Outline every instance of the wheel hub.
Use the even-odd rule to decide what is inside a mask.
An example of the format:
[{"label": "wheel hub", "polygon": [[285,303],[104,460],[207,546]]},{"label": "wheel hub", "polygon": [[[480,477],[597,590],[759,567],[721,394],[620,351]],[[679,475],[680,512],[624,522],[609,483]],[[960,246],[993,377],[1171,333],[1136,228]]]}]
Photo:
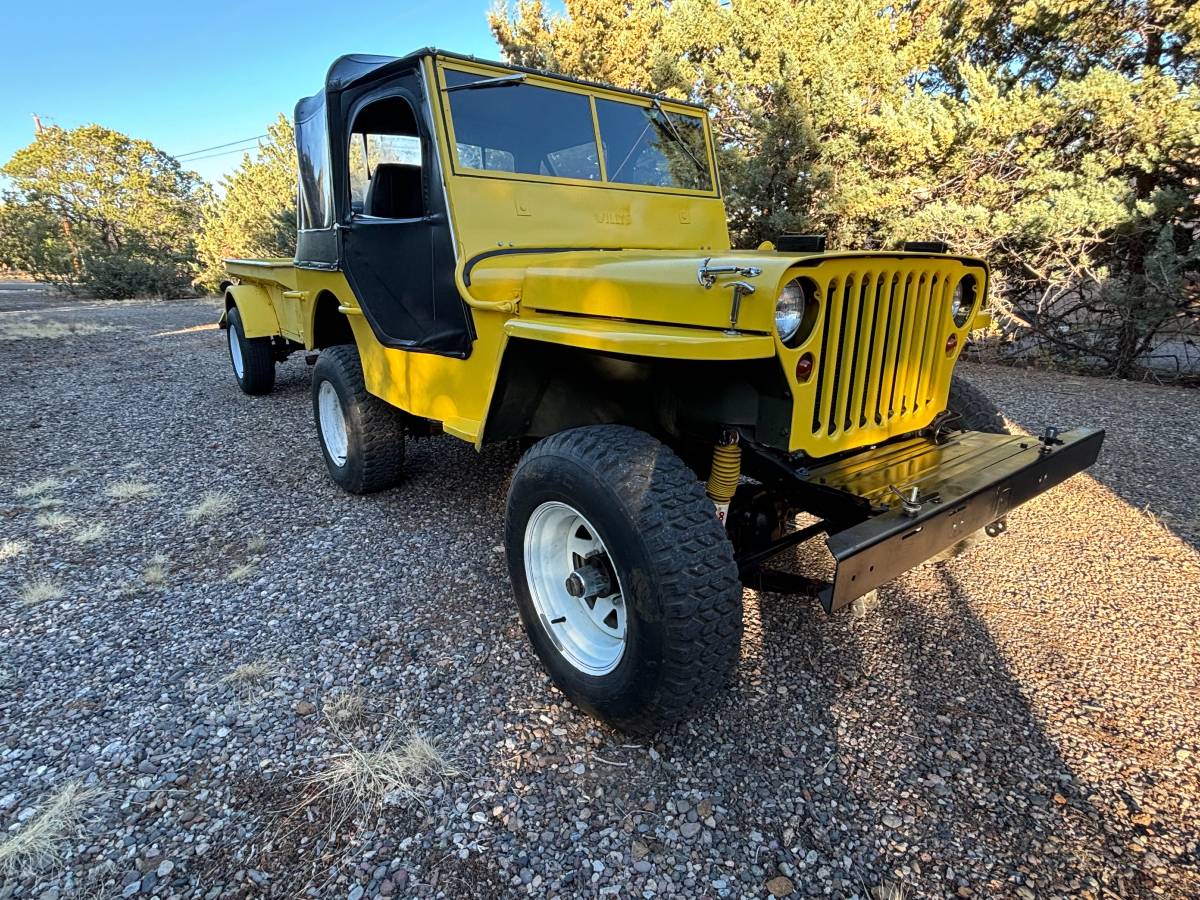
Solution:
[{"label": "wheel hub", "polygon": [[613,593],[611,578],[607,567],[599,555],[594,555],[568,574],[565,585],[568,593],[572,596],[587,601],[593,601],[600,596],[607,596]]}]

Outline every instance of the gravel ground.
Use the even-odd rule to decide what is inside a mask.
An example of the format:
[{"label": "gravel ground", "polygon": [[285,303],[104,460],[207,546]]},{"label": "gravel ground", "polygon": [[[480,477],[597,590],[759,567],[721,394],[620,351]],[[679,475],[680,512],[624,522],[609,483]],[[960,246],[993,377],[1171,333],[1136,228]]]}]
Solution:
[{"label": "gravel ground", "polygon": [[[581,715],[551,688],[519,629],[499,545],[506,481],[517,454],[507,446],[476,452],[448,437],[412,444],[405,486],[367,499],[340,494],[325,475],[310,420],[309,373],[299,358],[283,366],[275,394],[252,399],[237,392],[214,321],[216,302],[81,304],[0,291],[4,390],[0,411],[0,827],[17,836],[54,792],[78,780],[80,816],[57,860],[3,882],[0,897],[429,896],[831,896],[1122,897],[1200,895],[1198,788],[1200,564],[1196,477],[1200,392],[969,366],[1019,426],[1102,424],[1111,430],[1100,465],[1011,515],[1009,533],[948,564],[922,566],[879,592],[879,607],[826,617],[812,599],[746,592],[746,637],[735,685],[703,715],[650,744],[630,741]],[[333,829],[337,811],[305,781],[350,746],[373,749],[416,730],[431,739],[452,764],[416,799],[391,798]],[[362,700],[362,715],[337,725],[331,712],[348,696]],[[34,317],[50,336],[9,340]],[[62,595],[31,598],[27,586],[46,578]],[[147,484],[149,492],[119,500],[121,482]],[[45,477],[62,482],[29,497],[20,490]],[[798,552],[798,565],[828,566],[815,550]],[[236,668],[255,662],[258,678],[229,681]]]}]

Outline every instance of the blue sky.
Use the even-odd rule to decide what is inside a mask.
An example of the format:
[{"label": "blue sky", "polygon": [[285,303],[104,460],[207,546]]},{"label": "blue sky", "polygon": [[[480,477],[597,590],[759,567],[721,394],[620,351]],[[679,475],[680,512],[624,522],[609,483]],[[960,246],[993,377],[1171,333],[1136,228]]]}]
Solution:
[{"label": "blue sky", "polygon": [[[203,4],[80,0],[50,1],[44,6],[38,3],[9,4],[3,16],[7,38],[0,65],[0,163],[33,139],[33,112],[49,122],[68,128],[93,122],[151,141],[168,153],[181,154],[261,134],[280,111],[290,115],[296,100],[318,89],[329,63],[341,53],[361,52],[397,55],[428,45],[489,58],[499,55],[485,22],[490,0],[354,0],[350,2],[279,2],[211,0]],[[237,165],[242,155],[236,152],[191,162],[189,166],[211,181]]]}]

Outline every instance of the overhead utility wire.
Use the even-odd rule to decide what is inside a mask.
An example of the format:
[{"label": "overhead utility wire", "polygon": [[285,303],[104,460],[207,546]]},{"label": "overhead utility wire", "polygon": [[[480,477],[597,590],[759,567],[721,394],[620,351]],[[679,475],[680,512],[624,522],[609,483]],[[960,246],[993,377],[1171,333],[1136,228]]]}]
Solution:
[{"label": "overhead utility wire", "polygon": [[180,161],[186,164],[189,164],[197,161],[239,153],[248,153],[254,149],[253,147],[245,147],[231,150],[227,150],[201,156],[193,157],[186,159]]},{"label": "overhead utility wire", "polygon": [[223,144],[213,146],[175,155],[175,159],[181,159],[199,154],[206,153],[210,151],[217,150],[259,140],[267,137],[266,133],[255,136]]}]

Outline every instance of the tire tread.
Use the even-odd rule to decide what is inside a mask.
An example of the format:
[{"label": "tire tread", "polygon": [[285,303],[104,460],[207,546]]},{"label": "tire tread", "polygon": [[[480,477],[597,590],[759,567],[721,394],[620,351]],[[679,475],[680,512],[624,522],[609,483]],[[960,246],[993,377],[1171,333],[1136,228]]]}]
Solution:
[{"label": "tire tread", "polygon": [[668,448],[647,433],[622,425],[601,425],[566,430],[542,440],[527,452],[521,463],[544,455],[567,456],[580,461],[614,487],[630,505],[653,567],[669,626],[661,676],[650,702],[635,719],[614,723],[629,731],[647,733],[666,723],[687,717],[726,685],[739,657],[742,628],[742,591],[732,547],[697,476]]},{"label": "tire tread", "polygon": [[331,346],[323,351],[317,364],[337,367],[351,396],[350,400],[357,408],[361,423],[361,473],[354,483],[343,486],[354,493],[372,493],[396,486],[402,477],[405,454],[403,412],[368,392],[357,347],[349,344]]}]

